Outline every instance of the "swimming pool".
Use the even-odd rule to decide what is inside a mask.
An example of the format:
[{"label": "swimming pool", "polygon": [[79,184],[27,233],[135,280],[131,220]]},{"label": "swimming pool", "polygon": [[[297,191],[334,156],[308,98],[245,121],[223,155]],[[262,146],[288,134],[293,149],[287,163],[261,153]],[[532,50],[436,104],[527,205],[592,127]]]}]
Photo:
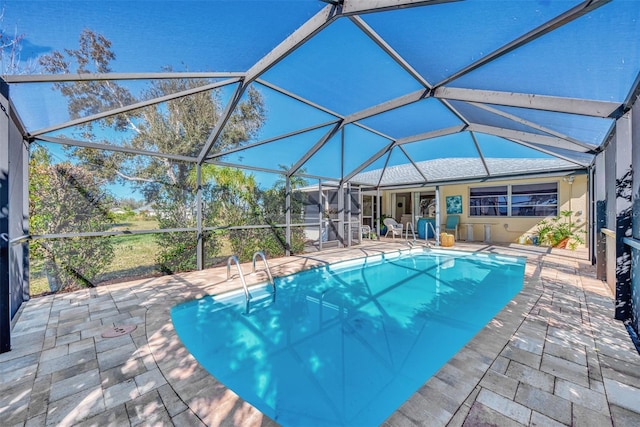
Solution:
[{"label": "swimming pool", "polygon": [[512,257],[445,251],[411,250],[339,263],[276,279],[277,299],[273,300],[270,286],[251,287],[252,302],[249,314],[245,314],[245,297],[242,291],[192,301],[173,307],[171,314],[177,333],[187,348],[207,371],[249,403],[284,426],[379,425],[407,399],[462,347],[522,289],[525,259]]}]

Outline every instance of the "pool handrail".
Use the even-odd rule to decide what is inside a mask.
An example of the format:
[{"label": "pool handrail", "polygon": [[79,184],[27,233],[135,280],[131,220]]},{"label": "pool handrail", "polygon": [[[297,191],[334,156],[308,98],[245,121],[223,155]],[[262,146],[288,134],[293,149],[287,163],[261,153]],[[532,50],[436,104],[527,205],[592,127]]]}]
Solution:
[{"label": "pool handrail", "polygon": [[413,242],[416,242],[416,237],[412,222],[408,222],[406,223],[405,232],[405,240],[409,241],[409,229],[411,229],[411,231],[413,238]]},{"label": "pool handrail", "polygon": [[255,274],[256,272],[256,260],[258,256],[261,257],[264,262],[269,281],[272,286],[274,294],[276,293],[276,288],[275,283],[270,270],[264,251],[258,251],[253,254],[253,261],[252,259],[253,268],[252,273]]},{"label": "pool handrail", "polygon": [[[434,238],[434,241],[437,247],[439,244],[438,238],[436,230],[434,226],[431,222],[426,222],[427,227],[429,227],[432,229]],[[428,231],[427,229],[426,236],[426,240],[428,244]]]},{"label": "pool handrail", "polygon": [[237,267],[238,273],[245,293],[246,305],[245,310],[247,314],[249,311],[249,302],[251,298],[248,289],[238,258],[236,255],[231,255],[227,261],[227,280],[231,279],[230,278],[230,270],[232,261],[234,261]]}]

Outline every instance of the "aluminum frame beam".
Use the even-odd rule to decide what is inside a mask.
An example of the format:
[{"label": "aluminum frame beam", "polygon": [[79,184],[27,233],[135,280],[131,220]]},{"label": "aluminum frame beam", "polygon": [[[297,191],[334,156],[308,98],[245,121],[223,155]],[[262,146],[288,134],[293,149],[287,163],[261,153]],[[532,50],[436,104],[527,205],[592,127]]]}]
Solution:
[{"label": "aluminum frame beam", "polygon": [[469,125],[470,121],[456,109],[456,108],[452,106],[450,101],[443,99],[439,99],[442,104],[447,108],[462,121],[465,125]]},{"label": "aluminum frame beam", "polygon": [[[347,116],[337,113],[311,101],[290,92],[278,86],[257,78],[256,82],[300,102],[324,112],[344,121]],[[352,124],[389,140],[393,140],[395,139],[377,130],[371,128],[352,119],[349,123],[343,125]],[[387,108],[389,109],[375,113],[378,114],[393,108]],[[358,120],[359,120],[365,117],[359,117]],[[411,96],[411,94],[407,94],[406,96]],[[379,105],[381,106],[387,103],[384,103]],[[370,109],[362,110],[363,111],[367,111]],[[386,102],[394,102],[394,100]],[[404,97],[400,97],[399,100]],[[357,112],[353,114],[359,114]]]},{"label": "aluminum frame beam", "polygon": [[344,117],[344,123],[347,124],[361,120],[389,111],[420,101],[429,97],[429,91],[427,89],[416,91],[379,104],[363,110],[356,112]]},{"label": "aluminum frame beam", "polygon": [[10,203],[10,181],[13,176],[12,168],[9,161],[11,157],[10,136],[10,119],[9,86],[0,79],[0,106],[1,110],[0,119],[0,317],[0,353],[11,351],[11,299],[12,287],[10,269],[11,265],[10,224],[10,209],[15,209]]},{"label": "aluminum frame beam", "polygon": [[233,113],[246,89],[248,86],[245,82],[241,81],[240,84],[228,102],[215,127],[211,132],[204,145],[197,159],[198,164],[202,164],[208,155],[211,149],[223,131],[228,121]]},{"label": "aluminum frame beam", "polygon": [[361,186],[367,188],[379,188],[383,190],[426,188],[432,188],[436,186],[445,185],[472,184],[472,183],[500,181],[508,179],[539,178],[562,176],[566,176],[567,174],[584,172],[586,168],[581,167],[579,168],[565,168],[541,172],[538,171],[525,174],[508,173],[504,174],[497,174],[490,176],[466,178],[462,179],[429,181],[429,183],[419,182],[412,182],[404,184],[393,184],[376,186],[365,183],[362,183]]},{"label": "aluminum frame beam", "polygon": [[428,182],[429,180],[423,173],[416,163],[412,158],[401,145],[397,145],[397,148],[406,156],[409,161],[419,174],[423,178],[425,182]]},{"label": "aluminum frame beam", "polygon": [[415,135],[402,138],[396,140],[396,145],[402,145],[421,141],[435,138],[439,137],[453,134],[461,132],[467,129],[468,125],[459,125],[457,126],[449,127],[423,133]]},{"label": "aluminum frame beam", "polygon": [[[286,175],[286,171],[279,169],[274,169],[258,167],[255,166],[241,165],[234,163],[225,162],[221,161],[207,161],[206,164],[209,164],[227,167],[238,168],[252,171],[261,172],[271,173],[279,175]],[[295,173],[293,175],[305,178],[312,179],[320,179],[326,181],[331,181],[338,182],[340,178],[333,177],[323,176],[304,173]]]},{"label": "aluminum frame beam", "polygon": [[315,35],[341,16],[359,14],[406,7],[411,7],[446,3],[460,0],[344,0],[342,5],[330,3],[317,13],[249,69],[245,75],[245,81],[250,83],[281,61]]},{"label": "aluminum frame beam", "polygon": [[534,134],[525,132],[485,125],[472,123],[468,128],[468,130],[502,137],[503,138],[511,140],[520,140],[525,142],[529,142],[578,152],[594,154],[594,149],[588,149],[570,142],[556,137]]},{"label": "aluminum frame beam", "polygon": [[516,115],[510,114],[487,105],[473,102],[469,103],[469,104],[486,111],[532,128],[546,133],[584,147],[591,150],[593,147],[586,143],[561,133],[540,125],[539,124],[522,118]]},{"label": "aluminum frame beam", "polygon": [[382,169],[382,171],[379,178],[377,183],[376,188],[379,188],[381,186],[382,180],[387,169],[390,159],[394,145],[390,149],[387,155],[386,156],[385,163]]},{"label": "aluminum frame beam", "polygon": [[574,20],[611,1],[612,0],[587,0],[541,25],[525,34],[515,39],[462,69],[446,78],[434,85],[436,87],[442,86],[510,52]]},{"label": "aluminum frame beam", "polygon": [[361,18],[358,16],[351,16],[350,18],[353,23],[362,31],[411,76],[427,89],[431,89],[432,85],[418,72],[394,49],[380,36]]},{"label": "aluminum frame beam", "polygon": [[381,157],[386,153],[390,151],[396,144],[395,142],[390,142],[389,144],[381,149],[362,163],[359,167],[356,168],[348,174],[343,177],[342,181],[346,182],[350,181],[353,177],[369,166]]},{"label": "aluminum frame beam", "polygon": [[293,175],[297,171],[318,151],[342,128],[342,122],[341,120],[331,129],[297,162],[286,172],[286,175],[289,176]]},{"label": "aluminum frame beam", "polygon": [[49,142],[64,145],[75,146],[96,149],[127,153],[130,154],[157,157],[166,158],[172,160],[195,163],[198,160],[194,157],[156,152],[134,149],[126,147],[97,143],[76,140],[64,138],[40,136],[34,139],[37,141]]},{"label": "aluminum frame beam", "polygon": [[579,161],[543,148],[533,144],[518,140],[514,139],[507,139],[514,143],[537,151],[560,159],[579,166],[583,168],[587,168],[591,163],[586,164]]},{"label": "aluminum frame beam", "polygon": [[149,73],[81,73],[55,74],[49,75],[45,74],[19,75],[6,75],[2,78],[8,83],[14,84],[35,83],[51,83],[81,81],[96,81],[100,80],[104,81],[113,80],[149,80],[172,79],[205,78],[242,78],[246,74],[243,72],[151,72]]},{"label": "aluminum frame beam", "polygon": [[9,100],[9,116],[18,129],[18,130],[25,140],[28,133],[27,129],[18,113],[16,108],[12,100]]},{"label": "aluminum frame beam", "polygon": [[344,15],[363,14],[403,8],[423,6],[434,5],[445,3],[457,2],[461,0],[344,0],[343,3],[342,12]]},{"label": "aluminum frame beam", "polygon": [[281,61],[315,35],[334,21],[339,16],[339,6],[329,4],[322,9],[297,29],[277,46],[254,64],[246,73],[245,77],[245,81],[249,83],[255,80],[271,68]]},{"label": "aluminum frame beam", "polygon": [[213,155],[208,156],[206,160],[214,160],[221,157],[237,152],[247,150],[251,148],[260,146],[266,144],[284,139],[311,131],[319,129],[326,127],[330,125],[335,125],[337,122],[337,120],[335,121],[326,122],[295,131],[280,135],[270,138],[245,145],[233,148],[223,152],[217,153]]},{"label": "aluminum frame beam", "polygon": [[304,98],[282,88],[274,84],[269,82],[262,79],[256,79],[254,82],[267,87],[282,94],[307,105],[334,116],[338,118],[344,119],[345,116]]},{"label": "aluminum frame beam", "polygon": [[88,116],[72,120],[56,125],[40,129],[30,133],[30,136],[36,136],[62,129],[113,116],[119,114],[173,100],[225,86],[238,83],[241,79],[231,79],[211,84],[163,96],[140,102],[123,107],[114,109]]},{"label": "aluminum frame beam", "polygon": [[477,151],[484,168],[487,175],[487,176],[491,176],[491,173],[489,169],[484,156],[481,149],[474,132],[469,132],[471,136],[472,140]]},{"label": "aluminum frame beam", "polygon": [[177,232],[197,232],[197,227],[191,227],[189,228],[175,228],[167,229],[145,230],[128,230],[114,231],[92,232],[81,232],[59,233],[35,235],[29,235],[27,240],[45,240],[69,238],[101,237],[128,235],[153,234],[159,234]]},{"label": "aluminum frame beam", "polygon": [[454,100],[526,108],[530,109],[566,113],[603,118],[614,118],[621,104],[613,102],[561,97],[523,93],[449,87],[438,87],[433,92],[433,96],[439,99]]},{"label": "aluminum frame beam", "polygon": [[640,71],[637,75],[635,80],[622,106],[624,110],[620,112],[620,116],[621,116],[632,108],[636,101],[640,95]]}]

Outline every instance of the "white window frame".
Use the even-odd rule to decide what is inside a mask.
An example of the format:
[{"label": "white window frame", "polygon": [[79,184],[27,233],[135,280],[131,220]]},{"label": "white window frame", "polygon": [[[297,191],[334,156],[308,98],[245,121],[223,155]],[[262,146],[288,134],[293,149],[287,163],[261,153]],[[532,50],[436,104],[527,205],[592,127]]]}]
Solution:
[{"label": "white window frame", "polygon": [[[541,184],[556,184],[556,204],[555,206],[556,210],[555,215],[559,214],[559,181],[545,181],[547,182],[542,182],[526,184],[513,184],[478,186],[468,186],[468,201],[469,217],[479,218],[484,217],[491,217],[496,218],[501,217],[524,218],[543,218],[550,215],[541,216],[537,215],[512,215],[512,195],[513,197],[512,188],[514,187]],[[506,187],[507,187],[506,197],[507,199],[507,215],[472,215],[472,207],[471,205],[472,197],[471,193],[473,189],[492,187]],[[529,194],[538,194],[536,193],[526,193]]]}]

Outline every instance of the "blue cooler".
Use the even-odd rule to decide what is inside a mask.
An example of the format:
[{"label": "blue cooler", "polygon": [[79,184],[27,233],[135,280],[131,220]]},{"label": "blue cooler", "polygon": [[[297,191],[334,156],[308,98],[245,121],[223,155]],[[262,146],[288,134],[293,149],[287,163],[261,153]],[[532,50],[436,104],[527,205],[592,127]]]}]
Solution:
[{"label": "blue cooler", "polygon": [[434,233],[432,227],[428,226],[427,227],[427,223],[431,223],[431,224],[435,229],[435,219],[431,218],[420,218],[417,223],[418,237],[421,239],[430,238],[434,238]]}]

